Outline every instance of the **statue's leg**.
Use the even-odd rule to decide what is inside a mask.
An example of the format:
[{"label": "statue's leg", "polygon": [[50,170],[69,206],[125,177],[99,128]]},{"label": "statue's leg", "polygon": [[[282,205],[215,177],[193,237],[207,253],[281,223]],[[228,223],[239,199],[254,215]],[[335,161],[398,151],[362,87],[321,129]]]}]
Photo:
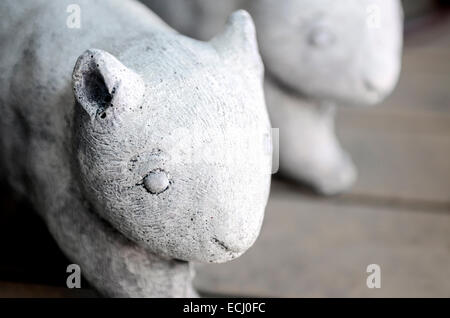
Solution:
[{"label": "statue's leg", "polygon": [[120,297],[197,297],[192,287],[193,271],[191,264],[187,262],[175,260],[166,260],[145,250],[129,240],[92,212],[87,209],[77,200],[69,200],[60,211],[46,215],[47,222],[50,230],[61,248],[72,261],[80,266],[82,275],[105,296]]},{"label": "statue's leg", "polygon": [[295,96],[291,96],[266,80],[265,86],[266,100],[270,115],[272,126],[279,129],[280,143],[279,147],[280,165],[280,172],[288,177],[310,184],[320,193],[328,195],[336,194],[346,190],[354,183],[357,173],[354,165],[350,157],[341,147],[334,132],[334,120],[335,106],[328,104],[322,104],[310,102]]}]

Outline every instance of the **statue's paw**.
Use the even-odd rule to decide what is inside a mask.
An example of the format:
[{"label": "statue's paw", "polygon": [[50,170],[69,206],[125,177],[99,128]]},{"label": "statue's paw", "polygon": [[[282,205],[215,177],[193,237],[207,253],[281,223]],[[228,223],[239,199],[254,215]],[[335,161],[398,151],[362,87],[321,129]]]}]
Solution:
[{"label": "statue's paw", "polygon": [[322,195],[335,195],[347,191],[353,184],[356,180],[357,176],[357,171],[350,157],[344,151],[337,156],[328,157],[324,160],[318,159],[318,156],[314,156],[295,161],[293,160],[286,161],[280,164],[280,172],[282,174],[290,179],[309,185],[318,193]]},{"label": "statue's paw", "polygon": [[336,161],[332,166],[326,167],[322,167],[316,171],[318,172],[313,179],[309,180],[309,182],[314,188],[317,192],[323,195],[336,195],[343,192],[349,190],[356,180],[357,176],[357,171],[355,166],[353,162],[349,156],[345,152],[341,159]]}]

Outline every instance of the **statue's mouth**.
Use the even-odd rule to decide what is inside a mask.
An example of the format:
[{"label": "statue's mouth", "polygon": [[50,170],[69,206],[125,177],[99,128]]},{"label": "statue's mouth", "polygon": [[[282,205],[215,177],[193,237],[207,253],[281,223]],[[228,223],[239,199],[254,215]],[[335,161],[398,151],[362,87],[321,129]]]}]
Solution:
[{"label": "statue's mouth", "polygon": [[173,262],[181,264],[185,264],[189,262],[184,260],[183,260],[175,258],[171,260],[173,261]]},{"label": "statue's mouth", "polygon": [[217,260],[210,260],[211,263],[219,263],[234,259],[240,256],[244,251],[233,248],[229,246],[229,245],[215,237],[211,238],[211,243],[218,248],[221,252],[222,253],[226,254],[226,257],[221,257]]},{"label": "statue's mouth", "polygon": [[224,242],[214,237],[211,240],[215,245],[224,250],[228,252],[233,252]]}]

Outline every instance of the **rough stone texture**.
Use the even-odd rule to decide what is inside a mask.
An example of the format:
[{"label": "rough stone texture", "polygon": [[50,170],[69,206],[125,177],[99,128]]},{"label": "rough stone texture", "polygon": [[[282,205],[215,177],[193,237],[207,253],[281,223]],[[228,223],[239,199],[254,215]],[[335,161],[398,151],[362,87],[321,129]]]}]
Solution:
[{"label": "rough stone texture", "polygon": [[0,5],[0,110],[0,139],[2,172],[15,189],[30,200],[45,220],[52,234],[65,253],[81,267],[82,273],[101,293],[112,296],[178,297],[195,295],[191,283],[193,272],[189,262],[224,262],[239,256],[251,246],[259,233],[270,185],[271,159],[269,122],[262,89],[263,68],[258,54],[253,24],[247,12],[240,11],[232,15],[224,32],[209,42],[193,40],[176,33],[144,6],[134,1],[112,0],[96,1],[78,0],[81,10],[82,24],[80,30],[66,27],[67,7],[73,1],[25,1],[3,0]]},{"label": "rough stone texture", "polygon": [[[266,78],[271,79],[266,85],[267,100],[273,127],[280,128],[280,171],[290,177],[308,183],[321,193],[334,194],[350,188],[356,178],[356,170],[350,158],[340,145],[334,133],[334,105],[369,105],[379,103],[393,90],[400,72],[402,39],[402,10],[400,1],[368,0],[285,0],[281,1],[265,0],[234,0],[230,1],[212,0],[141,0],[159,14],[174,28],[188,35],[202,39],[208,39],[223,25],[227,15],[237,8],[246,8],[255,19],[261,53],[266,67]],[[278,91],[277,95],[267,91]]]}]

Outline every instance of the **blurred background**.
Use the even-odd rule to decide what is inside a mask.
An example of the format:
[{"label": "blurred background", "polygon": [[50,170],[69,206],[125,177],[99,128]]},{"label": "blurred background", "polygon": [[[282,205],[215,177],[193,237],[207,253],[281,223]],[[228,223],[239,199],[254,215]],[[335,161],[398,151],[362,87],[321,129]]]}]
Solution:
[{"label": "blurred background", "polygon": [[[261,234],[254,246],[242,257],[227,264],[198,266],[195,284],[202,295],[212,296],[319,297],[450,297],[450,1],[404,0],[403,4],[405,13],[405,38],[402,71],[399,83],[393,94],[383,104],[370,108],[339,108],[336,125],[338,134],[343,146],[352,156],[359,171],[359,178],[352,190],[343,195],[327,198],[317,196],[306,188],[274,176],[271,193]],[[8,186],[2,182],[0,200],[0,297],[99,297],[84,280],[81,289],[66,289],[66,266],[71,263],[61,253],[42,222],[27,203],[16,200]],[[366,283],[368,264],[378,264],[381,268],[381,289],[368,289]]]}]

